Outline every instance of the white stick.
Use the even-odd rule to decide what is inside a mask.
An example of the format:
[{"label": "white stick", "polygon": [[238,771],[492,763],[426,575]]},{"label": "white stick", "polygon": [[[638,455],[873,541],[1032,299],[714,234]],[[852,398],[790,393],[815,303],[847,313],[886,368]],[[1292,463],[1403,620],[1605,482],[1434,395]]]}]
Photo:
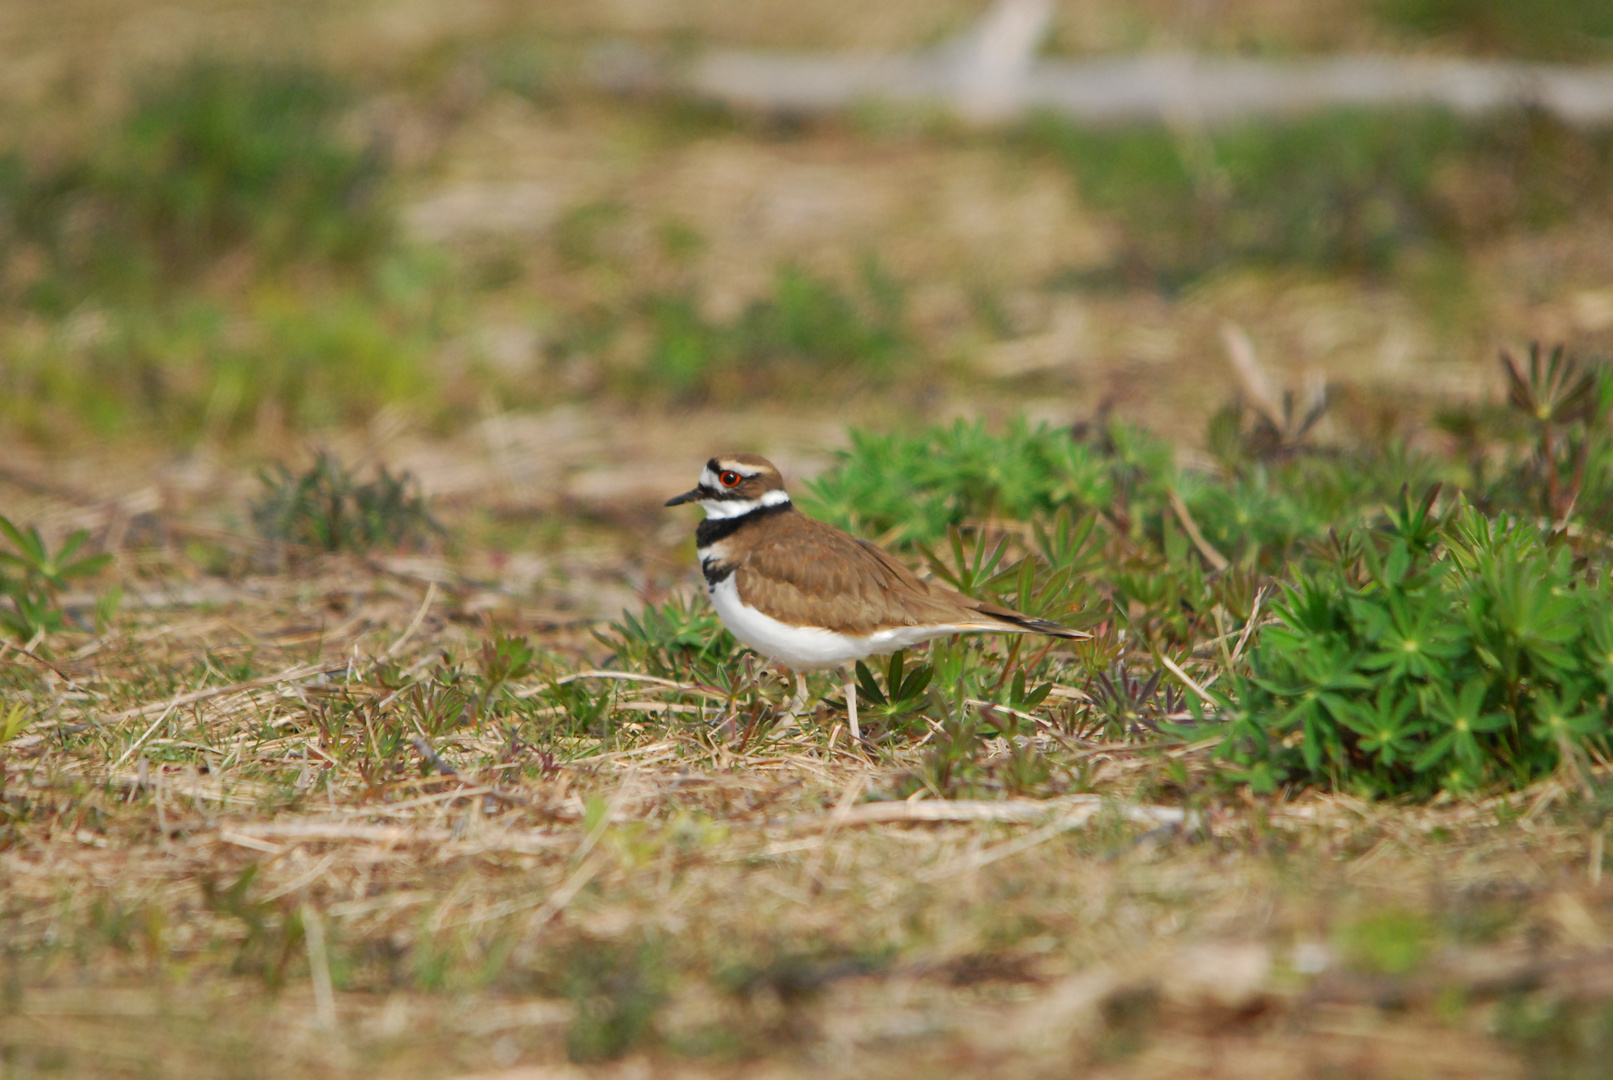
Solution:
[{"label": "white stick", "polygon": [[1168,657],[1161,655],[1160,659],[1162,664],[1173,674],[1191,691],[1204,702],[1212,705],[1216,704],[1215,700],[1208,694],[1207,690],[1191,677],[1178,665]]},{"label": "white stick", "polygon": [[397,655],[401,649],[418,629],[436,597],[436,582],[428,582],[428,588],[421,604],[411,622],[402,635],[393,642],[386,651],[384,655],[389,658]]}]

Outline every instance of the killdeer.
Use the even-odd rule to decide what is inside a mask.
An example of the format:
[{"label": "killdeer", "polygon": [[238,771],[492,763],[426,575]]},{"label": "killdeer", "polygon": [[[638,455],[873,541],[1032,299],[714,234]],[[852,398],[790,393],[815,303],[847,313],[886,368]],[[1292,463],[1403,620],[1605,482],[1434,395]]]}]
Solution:
[{"label": "killdeer", "polygon": [[796,673],[798,693],[791,713],[805,702],[805,672],[839,667],[844,671],[849,725],[854,741],[861,741],[853,673],[855,662],[955,633],[1035,633],[1075,639],[1089,635],[924,581],[884,550],[795,510],[777,468],[759,455],[735,454],[710,458],[695,488],[667,500],[667,507],[697,502],[707,513],[697,532],[697,550],[709,596],[722,621],[738,640]]}]

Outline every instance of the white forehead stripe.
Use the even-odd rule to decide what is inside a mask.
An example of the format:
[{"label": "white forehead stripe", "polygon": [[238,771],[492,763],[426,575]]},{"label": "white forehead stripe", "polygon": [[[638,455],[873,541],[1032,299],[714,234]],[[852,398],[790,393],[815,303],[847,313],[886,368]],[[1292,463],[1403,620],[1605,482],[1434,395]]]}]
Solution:
[{"label": "white forehead stripe", "polygon": [[[719,459],[717,463],[720,471],[730,471],[735,472],[744,477],[749,478],[759,475],[761,470],[752,467],[730,462],[724,462]],[[715,485],[716,477],[708,465],[702,472],[703,480],[708,479]]]},{"label": "white forehead stripe", "polygon": [[[723,486],[720,481],[718,473],[713,471],[708,465],[702,471],[700,482],[701,486],[717,490],[721,490]],[[750,478],[760,475],[760,470],[744,466],[718,461],[722,471],[729,471],[737,473],[743,477]]]}]

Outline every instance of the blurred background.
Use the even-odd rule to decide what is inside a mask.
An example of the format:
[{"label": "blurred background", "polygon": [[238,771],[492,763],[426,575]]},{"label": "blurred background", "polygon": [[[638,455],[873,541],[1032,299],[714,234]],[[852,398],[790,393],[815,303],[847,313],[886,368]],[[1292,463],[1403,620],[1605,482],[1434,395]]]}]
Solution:
[{"label": "blurred background", "polygon": [[[1540,339],[1592,355],[1613,343],[1613,108],[1596,112],[1596,67],[1613,61],[1613,6],[1599,0],[1073,0],[1056,3],[624,0],[331,2],[29,0],[0,6],[0,431],[10,463],[117,490],[127,470],[159,470],[163,500],[212,490],[249,464],[333,445],[410,468],[432,493],[524,506],[646,500],[684,487],[692,466],[718,448],[758,449],[808,472],[845,440],[847,427],[910,427],[967,415],[1070,423],[1116,414],[1168,435],[1191,456],[1213,411],[1251,388],[1249,355],[1274,393],[1329,394],[1323,439],[1451,439],[1440,411],[1500,395],[1496,350]],[[1494,106],[1457,111],[1432,99],[1359,105],[1387,71],[1434,60],[1448,76],[1501,79]],[[1222,81],[1340,59],[1356,96],[1302,98],[1279,78],[1222,116],[1193,108]],[[1039,69],[1142,95],[1144,105],[1106,117],[1017,95]],[[1559,65],[1590,78],[1588,108],[1570,116],[1509,63]],[[1238,60],[1147,106],[1156,57]],[[1244,343],[1242,382],[1227,349]]]}]

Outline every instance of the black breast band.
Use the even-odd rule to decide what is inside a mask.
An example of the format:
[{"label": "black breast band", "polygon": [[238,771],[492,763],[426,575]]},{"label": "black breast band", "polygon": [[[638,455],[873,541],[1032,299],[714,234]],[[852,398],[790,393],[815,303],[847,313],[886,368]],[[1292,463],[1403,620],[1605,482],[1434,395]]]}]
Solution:
[{"label": "black breast band", "polygon": [[736,563],[723,562],[716,559],[711,559],[701,563],[702,571],[709,589],[714,587],[731,576],[737,567]]},{"label": "black breast band", "polygon": [[787,501],[769,506],[759,506],[742,515],[725,518],[707,518],[698,525],[696,538],[697,548],[704,549],[727,538],[740,529],[763,518],[793,509],[791,502]]}]

